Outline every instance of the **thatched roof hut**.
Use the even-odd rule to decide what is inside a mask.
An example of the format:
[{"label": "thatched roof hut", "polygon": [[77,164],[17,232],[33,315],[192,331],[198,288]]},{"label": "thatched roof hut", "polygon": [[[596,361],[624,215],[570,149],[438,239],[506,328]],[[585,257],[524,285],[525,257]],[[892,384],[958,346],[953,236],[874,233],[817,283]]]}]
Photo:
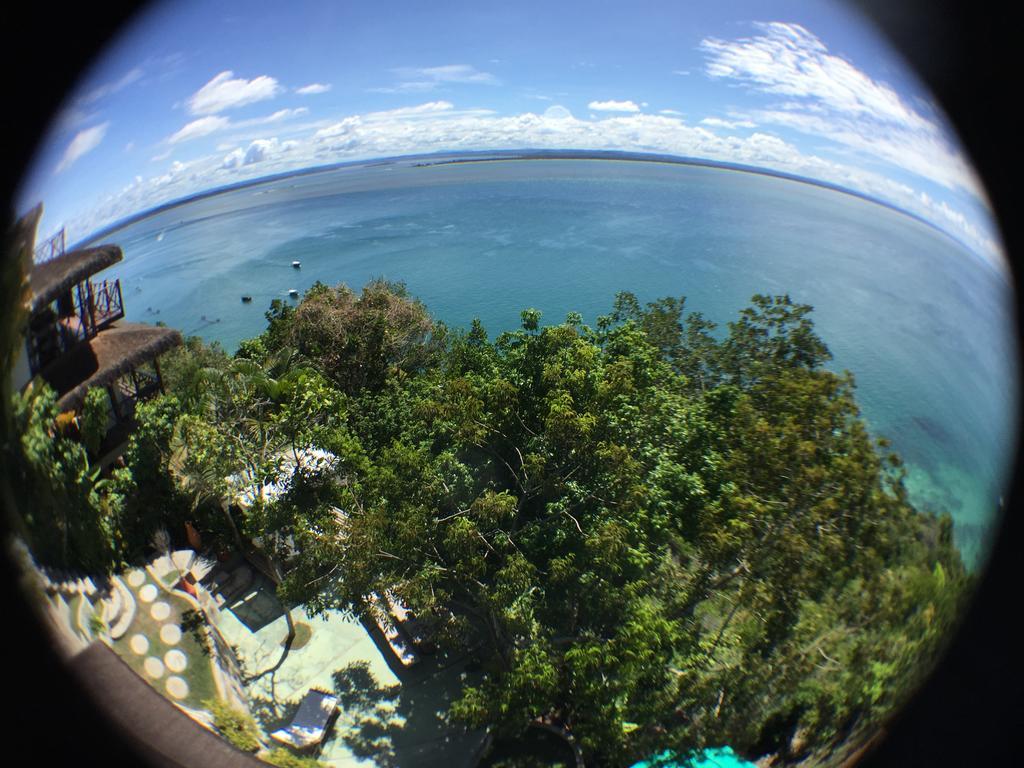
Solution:
[{"label": "thatched roof hut", "polygon": [[48,261],[33,265],[29,277],[30,286],[32,293],[29,309],[33,314],[90,276],[122,260],[123,256],[121,248],[115,245],[103,245],[97,247],[70,251]]},{"label": "thatched roof hut", "polygon": [[44,372],[43,376],[59,394],[58,406],[63,410],[76,409],[83,403],[89,388],[105,386],[166,351],[183,343],[179,331],[164,327],[118,322],[84,343],[80,343]]}]

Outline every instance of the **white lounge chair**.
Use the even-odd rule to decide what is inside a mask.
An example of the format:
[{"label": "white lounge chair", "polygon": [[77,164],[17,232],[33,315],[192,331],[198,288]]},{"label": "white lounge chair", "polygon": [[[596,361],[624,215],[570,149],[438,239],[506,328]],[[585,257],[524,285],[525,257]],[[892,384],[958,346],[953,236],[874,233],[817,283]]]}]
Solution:
[{"label": "white lounge chair", "polygon": [[325,738],[330,722],[336,711],[339,700],[336,696],[314,689],[307,692],[289,725],[270,734],[273,739],[299,750],[304,750],[320,745]]}]

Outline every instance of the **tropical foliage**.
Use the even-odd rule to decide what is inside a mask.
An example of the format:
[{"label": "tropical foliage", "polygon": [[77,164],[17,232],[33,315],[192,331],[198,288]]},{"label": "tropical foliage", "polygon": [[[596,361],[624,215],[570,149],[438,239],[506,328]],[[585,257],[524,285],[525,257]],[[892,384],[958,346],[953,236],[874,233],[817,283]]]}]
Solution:
[{"label": "tropical foliage", "polygon": [[970,583],[951,538],[951,522],[916,512],[907,500],[899,459],[870,434],[856,407],[853,376],[828,369],[829,350],[813,329],[809,308],[782,296],[757,296],[727,328],[719,328],[672,297],[644,305],[627,292],[590,328],[573,312],[559,325],[542,326],[538,310],[524,310],[521,329],[491,339],[477,321],[467,331],[447,332],[399,285],[376,280],[360,292],[316,285],[297,307],[276,303],[268,314],[268,330],[231,356],[193,340],[163,361],[169,394],[143,407],[121,470],[102,480],[91,474],[85,457],[53,433],[52,398],[35,393],[15,411],[41,488],[51,483],[87,513],[45,535],[50,519],[28,525],[51,550],[113,561],[145,546],[158,522],[176,531],[189,521],[212,549],[237,548],[264,562],[284,597],[314,612],[340,607],[361,614],[366,594],[388,590],[436,628],[438,643],[476,653],[483,677],[450,706],[450,717],[512,737],[538,722],[571,736],[589,762],[617,765],[671,748],[682,751],[725,742],[752,756],[777,751],[787,760],[832,744],[886,716],[912,690],[953,626]]}]

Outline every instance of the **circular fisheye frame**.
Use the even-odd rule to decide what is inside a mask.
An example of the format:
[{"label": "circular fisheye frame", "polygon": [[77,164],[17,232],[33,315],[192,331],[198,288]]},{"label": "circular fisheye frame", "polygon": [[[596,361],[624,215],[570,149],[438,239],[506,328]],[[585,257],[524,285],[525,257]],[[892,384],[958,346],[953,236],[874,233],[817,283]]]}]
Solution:
[{"label": "circular fisheye frame", "polygon": [[17,184],[3,267],[3,487],[9,581],[32,610],[15,624],[44,627],[31,667],[56,691],[30,699],[32,718],[49,719],[44,701],[86,692],[71,716],[82,742],[163,765],[597,766],[730,768],[868,765],[964,624],[989,564],[1008,497],[1017,434],[1019,387],[1014,280],[989,193],[937,101],[880,34],[848,4],[458,4],[430,8],[404,0],[387,10],[317,1],[290,6],[225,2],[149,5],[115,36],[62,102]]}]

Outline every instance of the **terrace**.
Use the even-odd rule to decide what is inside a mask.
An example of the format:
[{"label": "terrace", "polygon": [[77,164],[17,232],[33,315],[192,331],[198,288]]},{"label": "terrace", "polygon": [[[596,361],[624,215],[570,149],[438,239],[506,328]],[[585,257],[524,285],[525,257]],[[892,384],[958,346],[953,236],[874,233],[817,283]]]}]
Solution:
[{"label": "terrace", "polygon": [[333,768],[346,768],[371,764],[401,768],[405,766],[452,768],[473,766],[485,734],[447,723],[444,714],[451,701],[459,696],[463,684],[476,676],[467,669],[469,660],[466,656],[424,655],[410,668],[403,664],[378,626],[341,611],[329,611],[322,616],[306,617],[300,605],[292,610],[297,637],[282,660],[289,625],[283,614],[254,631],[234,611],[220,610],[217,621],[219,632],[236,651],[244,671],[245,691],[252,712],[268,735],[290,726],[304,698],[311,691],[322,691],[338,697],[339,713],[316,758]]}]

